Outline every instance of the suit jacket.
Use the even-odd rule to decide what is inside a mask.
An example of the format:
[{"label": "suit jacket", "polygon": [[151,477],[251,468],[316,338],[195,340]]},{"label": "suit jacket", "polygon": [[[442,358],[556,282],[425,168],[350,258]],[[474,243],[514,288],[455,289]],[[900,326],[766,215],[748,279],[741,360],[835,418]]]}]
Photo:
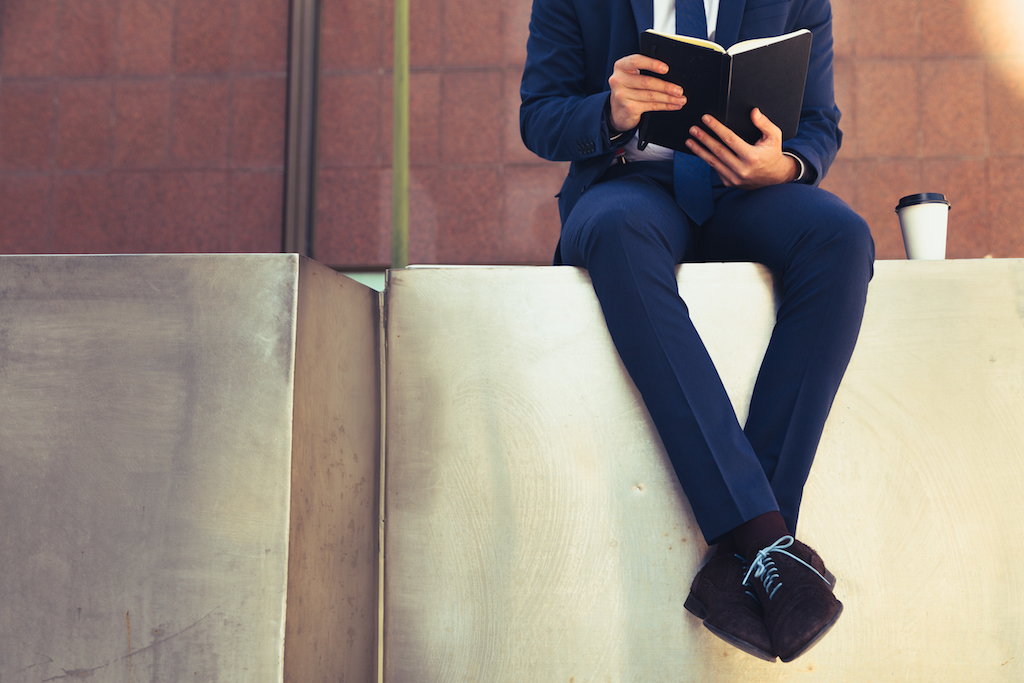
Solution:
[{"label": "suit jacket", "polygon": [[[609,98],[608,79],[618,58],[639,52],[639,33],[653,25],[653,0],[534,0],[527,46],[527,59],[521,86],[520,128],[526,146],[544,159],[572,162],[558,199],[563,224],[581,194],[609,168],[619,145],[611,145],[604,111]],[[816,172],[815,184],[822,179],[840,147],[839,111],[834,102],[833,84],[831,15],[830,0],[721,0],[715,40],[726,48],[741,40],[779,35],[806,27],[814,34],[798,134],[784,143],[784,148],[800,155]]]}]

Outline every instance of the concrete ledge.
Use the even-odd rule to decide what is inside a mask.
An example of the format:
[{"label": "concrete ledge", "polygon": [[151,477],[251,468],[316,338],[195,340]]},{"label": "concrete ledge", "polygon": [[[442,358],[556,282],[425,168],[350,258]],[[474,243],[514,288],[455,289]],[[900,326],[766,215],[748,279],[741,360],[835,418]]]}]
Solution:
[{"label": "concrete ledge", "polygon": [[[762,663],[721,643],[682,609],[689,583],[707,551],[640,399],[616,357],[585,273],[571,268],[410,269],[390,273],[388,306],[385,631],[386,683],[466,680],[516,683],[523,681],[1012,681],[1024,678],[1024,574],[1024,345],[1024,262],[1017,260],[935,262],[878,262],[859,346],[833,408],[805,497],[801,536],[818,547],[840,580],[836,592],[847,608],[832,634],[792,665]],[[770,278],[751,264],[700,264],[681,268],[680,286],[741,418],[773,319]]]},{"label": "concrete ledge", "polygon": [[379,416],[378,294],[324,267],[293,255],[61,256],[0,257],[0,504],[2,511],[0,594],[0,679],[7,683],[86,679],[98,681],[371,681],[376,664]]}]

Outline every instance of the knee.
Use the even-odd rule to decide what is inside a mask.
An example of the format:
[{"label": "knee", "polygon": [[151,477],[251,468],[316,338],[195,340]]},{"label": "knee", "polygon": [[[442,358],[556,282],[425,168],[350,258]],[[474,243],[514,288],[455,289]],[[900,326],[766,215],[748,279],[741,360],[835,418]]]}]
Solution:
[{"label": "knee", "polygon": [[839,237],[843,250],[852,266],[858,267],[865,272],[867,280],[871,279],[875,257],[875,248],[872,234],[868,223],[860,216],[851,210],[848,210],[848,214],[839,224]]},{"label": "knee", "polygon": [[863,279],[865,285],[872,278],[875,255],[874,242],[869,225],[862,217],[844,204],[840,205],[820,216],[817,223],[820,228],[819,235],[821,250],[829,262],[831,268],[839,269],[848,277],[852,276]]},{"label": "knee", "polygon": [[679,227],[679,218],[629,202],[624,202],[619,205],[605,207],[602,211],[593,213],[563,231],[563,239],[567,234],[590,266],[608,259],[617,261],[634,256],[640,256],[644,259],[674,259],[685,247],[687,233]]},{"label": "knee", "polygon": [[617,210],[609,210],[582,216],[577,211],[570,216],[562,231],[561,240],[564,252],[579,255],[573,259],[573,263],[590,269],[596,262],[601,260],[603,253],[622,250],[619,244],[622,238],[622,217]]},{"label": "knee", "polygon": [[593,248],[606,248],[619,249],[623,246],[623,242],[628,242],[631,234],[643,228],[638,224],[638,216],[627,210],[622,206],[611,206],[600,212],[588,216],[581,230]]}]

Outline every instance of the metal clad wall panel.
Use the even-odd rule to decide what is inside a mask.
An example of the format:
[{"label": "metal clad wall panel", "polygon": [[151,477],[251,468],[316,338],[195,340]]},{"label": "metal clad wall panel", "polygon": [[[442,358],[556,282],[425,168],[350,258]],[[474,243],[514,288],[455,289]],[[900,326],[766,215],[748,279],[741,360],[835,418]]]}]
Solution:
[{"label": "metal clad wall panel", "polygon": [[[1022,676],[1024,631],[1021,525],[1024,467],[1024,262],[987,261],[877,262],[860,343],[835,402],[807,489],[799,535],[820,549],[839,581],[836,592],[847,608],[832,634],[792,665],[762,663],[722,643],[683,610],[682,603],[706,548],[641,401],[615,354],[585,273],[571,268],[418,269],[392,272],[389,284],[385,629],[386,683],[564,681],[1012,681]],[[722,374],[740,418],[773,322],[771,285],[763,269],[748,264],[683,265],[679,281],[693,318]]]},{"label": "metal clad wall panel", "polygon": [[[0,497],[4,522],[0,540],[4,569],[0,576],[0,679],[17,683],[72,679],[143,681],[281,681],[284,671],[289,569],[299,584],[287,614],[298,622],[290,649],[319,645],[329,666],[346,656],[348,680],[371,680],[374,660],[352,654],[372,648],[376,605],[376,451],[379,408],[355,408],[348,392],[375,391],[375,363],[367,374],[362,360],[376,357],[376,293],[295,255],[195,256],[45,256],[0,258]],[[316,489],[316,518],[300,529],[290,515],[294,486],[301,495]],[[344,354],[359,346],[358,371],[349,374]],[[366,377],[363,386],[322,386],[350,376]],[[338,680],[313,662],[317,675],[293,680]],[[317,594],[319,586],[335,584],[345,578],[345,590]],[[371,529],[359,535],[345,529],[349,522]],[[360,466],[341,461],[351,455],[365,459]],[[316,378],[316,353],[327,358]],[[349,329],[335,334],[347,314]]]},{"label": "metal clad wall panel", "polygon": [[295,380],[287,621],[285,637],[285,680],[296,683],[373,682],[377,661],[380,410],[379,293],[306,258],[300,261]]},{"label": "metal clad wall panel", "polygon": [[2,583],[9,607],[0,611],[3,679],[38,681],[72,674],[162,680],[213,679],[233,671],[239,680],[270,680],[280,666],[281,590],[285,577],[296,258],[53,257],[4,258],[2,271],[4,348],[0,432],[4,518]]}]

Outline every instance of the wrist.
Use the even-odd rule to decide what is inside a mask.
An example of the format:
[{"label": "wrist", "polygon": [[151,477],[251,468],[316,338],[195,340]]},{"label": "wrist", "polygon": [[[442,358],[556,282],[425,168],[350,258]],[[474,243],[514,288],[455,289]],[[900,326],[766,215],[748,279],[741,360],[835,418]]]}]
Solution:
[{"label": "wrist", "polygon": [[610,97],[604,109],[605,124],[608,132],[608,138],[610,142],[618,142],[625,138],[626,136],[632,129],[621,130],[616,127],[611,110]]},{"label": "wrist", "polygon": [[795,153],[783,150],[783,155],[791,164],[792,176],[783,182],[804,182],[807,176],[807,165],[801,157]]}]

